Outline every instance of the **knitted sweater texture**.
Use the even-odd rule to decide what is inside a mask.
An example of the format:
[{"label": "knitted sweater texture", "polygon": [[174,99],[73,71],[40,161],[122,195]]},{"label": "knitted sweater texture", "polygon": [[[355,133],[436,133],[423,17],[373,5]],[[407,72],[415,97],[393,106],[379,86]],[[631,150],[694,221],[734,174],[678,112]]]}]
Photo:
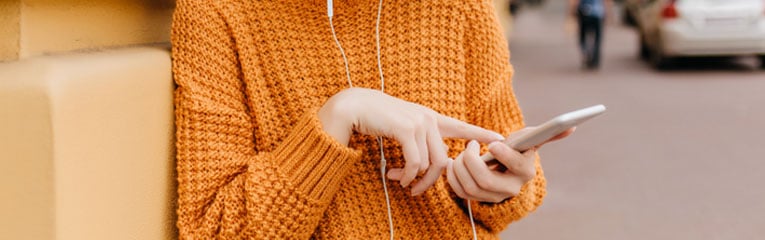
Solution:
[{"label": "knitted sweater texture", "polygon": [[[324,1],[178,0],[172,30],[174,78],[178,86],[175,95],[177,135],[178,213],[177,225],[182,239],[387,239],[389,234],[386,205],[380,173],[379,150],[374,137],[354,134],[348,146],[340,144],[322,130],[316,112],[329,97],[348,87],[343,60],[332,38]],[[383,4],[380,31],[382,69],[385,74],[385,93],[429,107],[438,112],[506,135],[523,127],[523,119],[512,90],[512,69],[506,43],[494,14],[491,1],[428,1],[386,0]],[[443,175],[433,187],[420,196],[413,197],[395,181],[388,181],[396,239],[470,239],[472,234],[465,201],[454,194]],[[376,56],[375,33],[378,1],[351,0],[335,2],[335,28],[348,56],[351,76],[356,87],[380,89]],[[523,217],[540,205],[545,192],[545,180],[537,158],[537,176],[522,188],[520,195],[497,204],[471,202],[480,239],[492,239],[510,223]],[[386,139],[384,148],[389,168],[402,167],[405,163],[399,146],[394,139]],[[453,158],[464,149],[466,140],[448,139],[449,155]]]}]

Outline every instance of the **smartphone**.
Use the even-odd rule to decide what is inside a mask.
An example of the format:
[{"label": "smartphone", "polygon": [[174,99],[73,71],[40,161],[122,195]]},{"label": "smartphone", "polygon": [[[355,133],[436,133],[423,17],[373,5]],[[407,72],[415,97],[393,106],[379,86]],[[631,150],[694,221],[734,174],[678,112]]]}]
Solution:
[{"label": "smartphone", "polygon": [[[534,130],[523,135],[517,138],[508,144],[511,148],[521,152],[528,150],[543,143],[551,138],[560,134],[569,129],[597,116],[605,112],[606,108],[603,104],[593,106],[566,113],[558,116],[540,125]],[[480,157],[483,161],[487,162],[495,159],[490,152]]]}]

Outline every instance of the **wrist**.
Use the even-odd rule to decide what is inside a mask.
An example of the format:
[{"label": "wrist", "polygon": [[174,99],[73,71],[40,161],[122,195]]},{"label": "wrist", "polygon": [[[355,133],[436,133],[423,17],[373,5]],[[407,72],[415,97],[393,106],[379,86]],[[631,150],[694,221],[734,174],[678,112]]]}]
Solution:
[{"label": "wrist", "polygon": [[323,130],[338,142],[344,145],[348,145],[349,140],[352,133],[353,123],[352,117],[350,109],[343,106],[346,101],[343,101],[341,96],[338,94],[329,99],[319,110],[317,114]]}]

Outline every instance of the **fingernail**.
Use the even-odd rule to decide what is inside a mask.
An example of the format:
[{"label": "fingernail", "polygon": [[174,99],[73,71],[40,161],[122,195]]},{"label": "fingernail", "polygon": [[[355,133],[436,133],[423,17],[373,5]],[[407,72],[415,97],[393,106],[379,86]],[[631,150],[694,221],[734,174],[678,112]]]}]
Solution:
[{"label": "fingernail", "polygon": [[415,191],[413,188],[411,191],[411,196],[417,196],[421,194],[423,192],[419,191]]},{"label": "fingernail", "polygon": [[475,140],[471,140],[468,144],[468,148],[474,148],[478,146],[480,144]]},{"label": "fingernail", "polygon": [[505,139],[506,138],[502,135],[498,133],[494,132],[493,134],[494,134],[496,139],[498,140],[496,141],[501,141]]}]

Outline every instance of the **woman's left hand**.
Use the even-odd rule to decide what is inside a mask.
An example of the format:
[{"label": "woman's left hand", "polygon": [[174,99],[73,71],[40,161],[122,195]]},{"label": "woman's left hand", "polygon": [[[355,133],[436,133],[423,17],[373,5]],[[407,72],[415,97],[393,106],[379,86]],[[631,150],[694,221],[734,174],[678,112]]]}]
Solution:
[{"label": "woman's left hand", "polygon": [[[463,152],[453,161],[449,161],[447,168],[447,179],[454,192],[462,198],[476,201],[497,203],[518,195],[523,185],[536,176],[536,167],[535,163],[537,150],[541,145],[521,153],[509,147],[504,143],[498,141],[489,144],[488,148],[499,164],[488,164],[480,159],[480,145],[475,141],[471,141]],[[564,138],[574,132],[573,128],[552,138],[545,143]],[[506,141],[510,141],[521,132],[534,130],[531,128],[525,128],[511,135]]]}]

